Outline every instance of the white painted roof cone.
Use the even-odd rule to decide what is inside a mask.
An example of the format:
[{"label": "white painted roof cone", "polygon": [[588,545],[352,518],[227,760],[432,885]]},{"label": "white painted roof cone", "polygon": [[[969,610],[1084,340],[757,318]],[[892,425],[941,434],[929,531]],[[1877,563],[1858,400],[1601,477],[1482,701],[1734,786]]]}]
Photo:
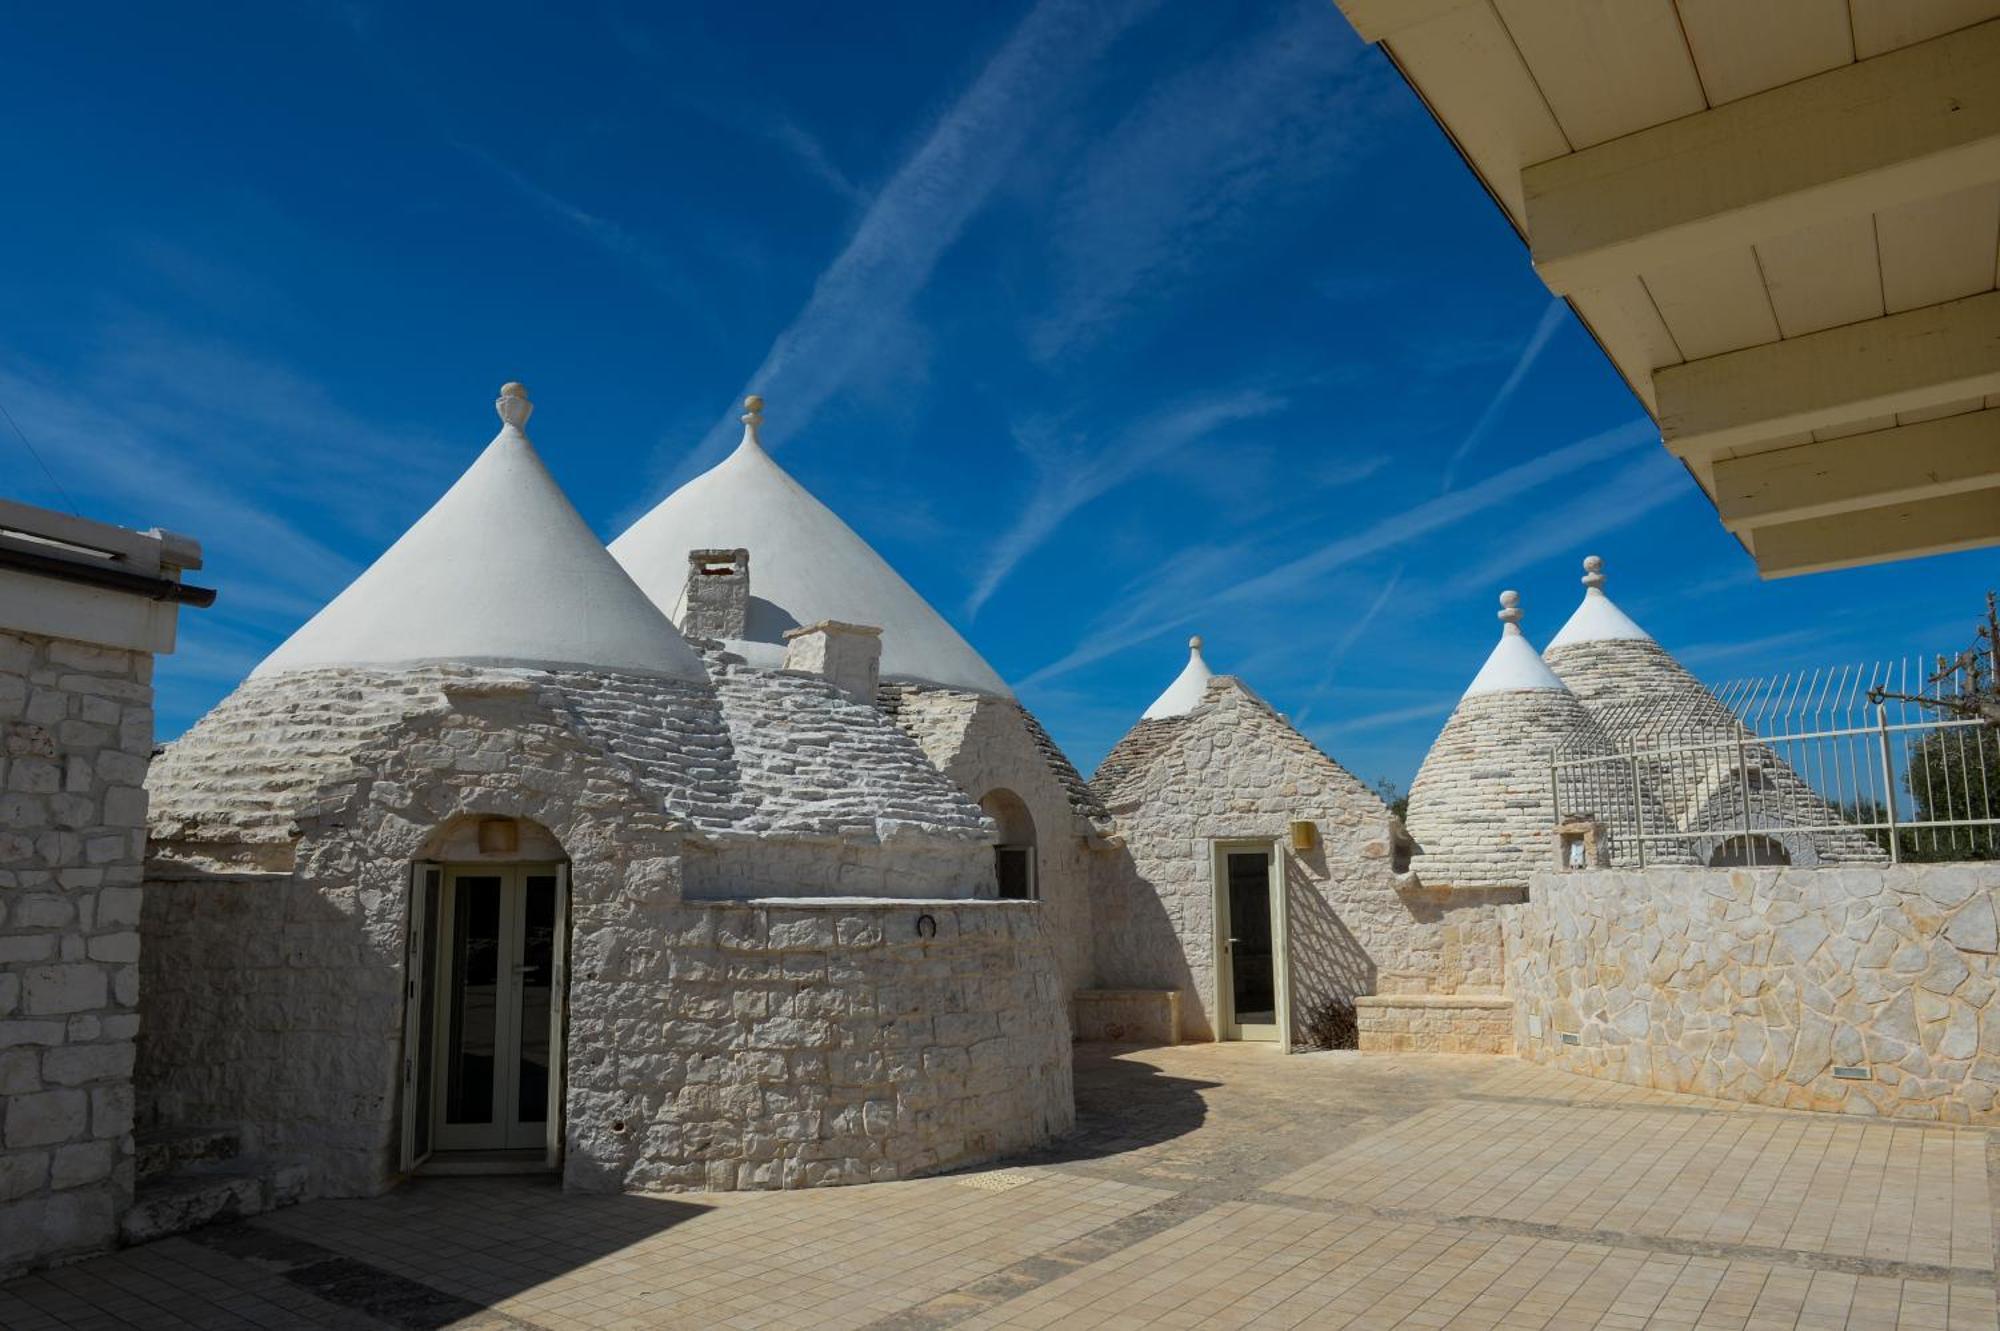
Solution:
[{"label": "white painted roof cone", "polygon": [[1585,573],[1581,580],[1586,590],[1582,601],[1566,623],[1550,641],[1547,650],[1584,642],[1625,640],[1652,641],[1651,637],[1610,600],[1603,590],[1606,579],[1602,571],[1604,560],[1592,554],[1583,560]]},{"label": "white painted roof cone", "polygon": [[1526,639],[1519,626],[1523,616],[1518,592],[1510,589],[1500,593],[1501,609],[1497,616],[1503,623],[1500,639],[1465,693],[1467,697],[1480,694],[1546,689],[1564,690],[1565,686]]},{"label": "white painted roof cone", "polygon": [[258,666],[252,676],[331,666],[397,666],[434,662],[522,667],[596,669],[706,680],[700,658],[606,550],[552,478],[522,429],[534,408],[522,384],[509,382],[494,404],[503,426],[483,452],[436,504],[366,570]]},{"label": "white painted roof cone", "polygon": [[1159,719],[1187,714],[1200,704],[1213,673],[1202,655],[1203,641],[1199,635],[1189,638],[1189,659],[1180,674],[1169,686],[1142,714],[1142,719]]},{"label": "white painted roof cone", "polygon": [[762,398],[745,398],[743,439],[728,458],[674,491],[611,543],[610,551],[654,603],[671,616],[680,613],[690,550],[747,548],[751,558],[750,605],[745,637],[725,644],[755,663],[775,666],[782,661],[785,630],[830,619],[882,629],[881,677],[1011,698],[1006,682],[954,628],[858,534],[779,466],[761,446]]}]

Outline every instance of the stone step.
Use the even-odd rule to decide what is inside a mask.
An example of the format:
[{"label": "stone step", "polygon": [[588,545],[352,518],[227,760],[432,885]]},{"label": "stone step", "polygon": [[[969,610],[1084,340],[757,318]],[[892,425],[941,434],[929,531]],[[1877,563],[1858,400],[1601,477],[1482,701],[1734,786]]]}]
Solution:
[{"label": "stone step", "polygon": [[127,1244],[149,1242],[211,1223],[240,1219],[303,1201],[310,1177],[309,1166],[302,1161],[241,1157],[225,1161],[195,1164],[139,1184],[133,1204],[121,1220],[121,1238]]},{"label": "stone step", "polygon": [[234,1159],[241,1151],[240,1133],[234,1128],[206,1126],[139,1129],[135,1134],[136,1176],[141,1184],[185,1168]]}]

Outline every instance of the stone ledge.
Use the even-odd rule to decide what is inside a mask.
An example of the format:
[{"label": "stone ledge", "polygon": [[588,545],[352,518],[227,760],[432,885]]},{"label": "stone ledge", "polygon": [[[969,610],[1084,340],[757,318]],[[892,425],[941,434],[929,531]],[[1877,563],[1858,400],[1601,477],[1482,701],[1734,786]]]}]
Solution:
[{"label": "stone ledge", "polygon": [[1498,1010],[1511,1012],[1513,1000],[1505,994],[1428,994],[1358,995],[1353,1001],[1358,1011],[1373,1008],[1421,1008],[1451,1010]]},{"label": "stone ledge", "polygon": [[1076,991],[1071,1004],[1073,1038],[1079,1042],[1127,1043],[1170,1046],[1180,1042],[1180,991],[1152,989],[1099,989]]}]

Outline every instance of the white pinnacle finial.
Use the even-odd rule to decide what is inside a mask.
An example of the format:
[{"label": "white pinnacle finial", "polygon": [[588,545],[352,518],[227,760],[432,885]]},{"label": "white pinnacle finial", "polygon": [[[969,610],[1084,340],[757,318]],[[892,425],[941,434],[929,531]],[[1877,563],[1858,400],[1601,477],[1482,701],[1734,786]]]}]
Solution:
[{"label": "white pinnacle finial", "polygon": [[758,435],[759,426],[761,425],[764,402],[761,396],[753,394],[744,399],[745,410],[739,418],[745,427],[743,440],[761,445],[761,441]]},{"label": "white pinnacle finial", "polygon": [[1520,607],[1520,597],[1517,591],[1509,589],[1500,594],[1499,600],[1502,607],[1497,616],[1503,623],[1505,632],[1518,634],[1520,631],[1518,626],[1524,615]]},{"label": "white pinnacle finial", "polygon": [[1591,592],[1600,592],[1607,579],[1602,571],[1604,562],[1600,556],[1592,555],[1586,557],[1583,562],[1585,574],[1581,582]]},{"label": "white pinnacle finial", "polygon": [[1188,644],[1192,654],[1199,654],[1203,647],[1203,638],[1199,635],[1195,635],[1190,637]]},{"label": "white pinnacle finial", "polygon": [[495,403],[496,412],[506,426],[521,429],[532,412],[533,407],[524,385],[518,382],[508,382],[501,387],[499,396]]}]

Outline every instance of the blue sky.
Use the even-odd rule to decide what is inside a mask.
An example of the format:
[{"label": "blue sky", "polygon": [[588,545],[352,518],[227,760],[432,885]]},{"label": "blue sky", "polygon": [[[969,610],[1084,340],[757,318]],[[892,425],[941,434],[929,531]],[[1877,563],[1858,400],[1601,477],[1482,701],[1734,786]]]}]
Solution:
[{"label": "blue sky", "polygon": [[1996,564],[1989,551],[1763,585],[1583,331],[1535,280],[1517,239],[1379,53],[1363,49],[1327,1],[1046,0],[1033,4],[398,6],[11,6],[0,12],[4,281],[0,399],[55,478],[0,428],[0,492],[134,526],[166,525],[203,540],[217,606],[183,615],[183,648],[158,668],[162,738],[187,726],[417,517],[492,436],[495,387],[516,377],[531,386],[538,446],[582,512],[608,538],[728,445],[740,394],[762,391],[773,452],[966,632],[1087,771],[1181,666],[1189,632],[1361,777],[1406,781],[1495,636],[1495,593],[1518,586],[1538,642],[1573,608],[1582,555],[1605,555],[1615,598],[1709,679],[1961,646]]}]

